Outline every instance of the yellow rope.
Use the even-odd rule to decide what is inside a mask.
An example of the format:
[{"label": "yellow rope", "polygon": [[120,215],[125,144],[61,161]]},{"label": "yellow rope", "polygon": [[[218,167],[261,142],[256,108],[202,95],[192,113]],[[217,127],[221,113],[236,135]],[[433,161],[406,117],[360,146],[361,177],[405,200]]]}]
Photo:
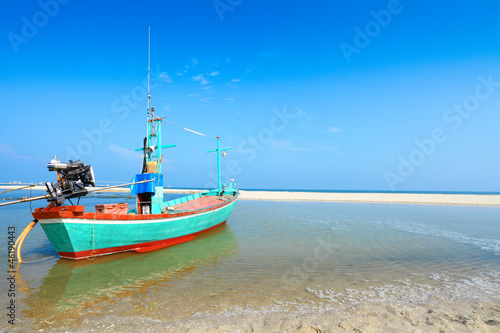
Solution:
[{"label": "yellow rope", "polygon": [[18,290],[22,292],[28,297],[31,291],[31,287],[30,287],[29,283],[22,279],[22,276],[19,271],[21,265],[17,265],[16,271],[15,276],[16,274],[16,281],[18,285]]},{"label": "yellow rope", "polygon": [[31,224],[27,227],[27,231],[23,236],[22,240],[21,240],[17,249],[17,253],[18,261],[20,264],[22,261],[21,254],[21,250],[23,243],[25,239],[29,233],[31,231],[38,221],[36,220],[30,223]]},{"label": "yellow rope", "polygon": [[[18,238],[15,243],[12,249],[11,250],[10,255],[12,256],[15,251],[16,253],[18,262],[20,263],[22,262],[21,253],[22,243],[23,245],[24,240],[30,231],[31,231],[38,221],[37,219],[34,219],[24,230]],[[16,250],[17,247],[17,252]]]},{"label": "yellow rope", "polygon": [[27,233],[30,229],[29,228],[34,221],[32,221],[24,230],[18,238],[15,243],[12,249],[11,250],[10,255],[12,256],[13,253],[16,252],[16,249],[19,244],[23,242],[25,237]]},{"label": "yellow rope", "polygon": [[17,246],[19,242],[24,234],[26,230],[26,228],[17,239],[9,254],[9,257],[11,257],[15,252]]}]

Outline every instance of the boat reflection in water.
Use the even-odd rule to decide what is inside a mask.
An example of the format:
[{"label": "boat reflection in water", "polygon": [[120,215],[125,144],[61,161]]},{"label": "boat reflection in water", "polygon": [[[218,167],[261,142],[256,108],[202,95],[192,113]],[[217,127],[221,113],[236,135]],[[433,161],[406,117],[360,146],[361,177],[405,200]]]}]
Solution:
[{"label": "boat reflection in water", "polygon": [[27,297],[26,303],[29,307],[21,315],[37,321],[48,319],[78,306],[85,306],[108,297],[119,297],[141,292],[156,285],[165,284],[174,279],[178,279],[194,270],[210,266],[221,257],[233,256],[238,252],[238,246],[234,233],[226,224],[202,235],[190,242],[144,254],[140,254],[128,252],[111,256],[97,257],[93,259],[76,261],[61,259],[57,261],[43,280],[41,287]]}]

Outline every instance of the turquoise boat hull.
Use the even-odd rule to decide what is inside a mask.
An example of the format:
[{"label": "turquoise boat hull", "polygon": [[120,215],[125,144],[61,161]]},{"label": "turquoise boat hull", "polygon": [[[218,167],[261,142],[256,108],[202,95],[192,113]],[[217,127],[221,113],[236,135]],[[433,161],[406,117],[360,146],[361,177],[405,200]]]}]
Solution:
[{"label": "turquoise boat hull", "polygon": [[146,252],[192,240],[196,235],[214,228],[226,222],[236,205],[238,193],[236,191],[233,196],[213,205],[199,207],[194,209],[175,211],[162,214],[139,215],[133,214],[109,214],[84,212],[84,206],[67,206],[46,208],[37,210],[32,214],[40,223],[49,240],[62,258],[79,259],[127,251]]}]

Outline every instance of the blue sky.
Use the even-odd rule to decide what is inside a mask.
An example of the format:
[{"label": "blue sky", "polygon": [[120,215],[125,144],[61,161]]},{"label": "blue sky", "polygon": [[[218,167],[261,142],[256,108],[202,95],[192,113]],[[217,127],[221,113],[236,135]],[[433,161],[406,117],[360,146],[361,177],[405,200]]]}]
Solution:
[{"label": "blue sky", "polygon": [[[46,164],[56,153],[59,159],[78,158],[93,166],[98,181],[128,182],[141,168],[141,155],[134,150],[145,135],[148,25],[151,29],[152,103],[157,113],[176,123],[199,132],[221,137],[221,146],[233,148],[222,161],[223,179],[234,178],[240,188],[349,190],[500,191],[500,165],[500,50],[498,20],[500,5],[497,1],[458,2],[404,1],[368,1],[352,3],[325,1],[304,2],[231,0],[118,2],[45,0],[28,2],[4,1],[1,15],[0,70],[0,106],[2,121],[0,141],[0,182],[12,181],[35,182],[53,180],[55,176],[47,171]],[[216,156],[204,152],[215,147],[215,139],[198,136],[164,122],[162,143],[179,145],[164,151],[164,185],[175,187],[214,187]]]}]

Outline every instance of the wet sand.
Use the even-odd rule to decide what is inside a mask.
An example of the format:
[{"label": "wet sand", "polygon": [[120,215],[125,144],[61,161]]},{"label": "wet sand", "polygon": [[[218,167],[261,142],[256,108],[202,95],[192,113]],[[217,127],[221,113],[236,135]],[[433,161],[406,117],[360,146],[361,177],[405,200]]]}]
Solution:
[{"label": "wet sand", "polygon": [[197,313],[190,318],[171,322],[145,317],[137,316],[125,318],[120,316],[109,316],[105,322],[101,321],[95,322],[85,327],[84,331],[161,331],[159,330],[182,332],[283,332],[317,333],[322,332],[453,332],[498,332],[500,328],[499,305],[485,303],[469,304],[459,304],[447,302],[433,304],[412,306],[396,304],[360,304],[344,310],[333,309],[305,314],[300,311],[293,310],[279,311],[262,311],[250,309],[235,311],[222,312],[209,315]]},{"label": "wet sand", "polygon": [[[41,308],[30,311],[46,313],[42,316],[36,313],[36,319],[26,317],[26,312],[22,311],[16,326],[21,331],[134,332],[290,332],[310,333],[321,332],[500,332],[500,299],[496,271],[486,279],[482,274],[464,279],[436,279],[435,285],[412,278],[399,281],[377,283],[352,276],[343,283],[336,283],[329,288],[319,286],[315,277],[308,278],[294,286],[285,285],[278,278],[274,281],[261,281],[264,285],[255,287],[250,290],[235,290],[223,285],[224,273],[220,285],[215,289],[201,283],[195,292],[189,279],[199,274],[210,274],[213,267],[203,267],[190,271],[178,271],[179,277],[164,278],[160,275],[151,281],[139,282],[135,288],[131,286],[97,299],[81,302],[79,306],[64,307],[62,303],[41,303]],[[273,290],[268,291],[270,284]],[[479,287],[481,295],[477,294]]]},{"label": "wet sand", "polygon": [[187,299],[183,302],[169,300],[169,295],[164,295],[161,300],[157,297],[151,297],[151,292],[146,291],[141,300],[124,295],[120,300],[105,300],[59,313],[30,327],[29,329],[88,332],[155,332],[159,331],[176,332],[296,332],[304,333],[335,332],[500,332],[500,303],[493,301],[475,301],[442,299],[442,295],[426,295],[426,300],[420,302],[387,299],[384,295],[362,300],[353,299],[345,304],[330,304],[322,300],[285,302],[276,301],[260,306],[249,305],[236,306],[218,302],[217,298],[207,299],[201,304],[199,299]]}]

